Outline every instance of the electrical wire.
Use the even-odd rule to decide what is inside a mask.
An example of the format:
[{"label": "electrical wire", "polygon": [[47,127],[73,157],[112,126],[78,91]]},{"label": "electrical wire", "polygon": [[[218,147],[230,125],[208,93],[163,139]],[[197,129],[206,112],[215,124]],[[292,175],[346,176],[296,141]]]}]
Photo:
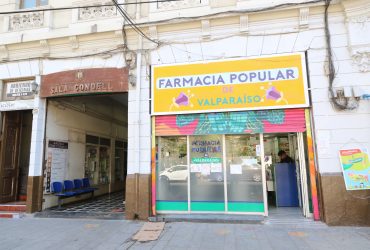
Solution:
[{"label": "electrical wire", "polygon": [[[0,12],[0,15],[16,14],[29,13],[36,12],[55,11],[64,10],[81,9],[99,7],[107,7],[116,6],[112,4],[103,4],[101,5],[89,5],[83,6],[69,7],[49,8],[43,8],[28,10],[14,11]],[[185,1],[183,0],[155,0],[151,1],[147,1],[133,2],[122,3],[118,4],[119,6],[134,5],[156,3],[166,2],[170,2]]]},{"label": "electrical wire", "polygon": [[152,39],[147,36],[137,25],[130,17],[128,13],[123,9],[119,5],[116,0],[112,0],[117,9],[126,21],[128,21],[129,26],[135,30],[138,34],[147,40],[156,44],[159,46],[159,42]]},{"label": "electrical wire", "polygon": [[331,99],[334,106],[337,110],[352,110],[356,109],[358,105],[354,106],[350,106],[347,98],[341,98],[342,100],[342,104],[336,96],[335,98],[335,94],[333,86],[336,75],[336,73],[333,61],[333,55],[331,41],[331,34],[329,28],[328,14],[328,10],[331,4],[331,0],[325,0],[325,7],[324,18],[325,28],[324,26],[325,33],[328,61],[328,65],[329,75],[328,73],[329,81],[329,87],[330,99]]}]

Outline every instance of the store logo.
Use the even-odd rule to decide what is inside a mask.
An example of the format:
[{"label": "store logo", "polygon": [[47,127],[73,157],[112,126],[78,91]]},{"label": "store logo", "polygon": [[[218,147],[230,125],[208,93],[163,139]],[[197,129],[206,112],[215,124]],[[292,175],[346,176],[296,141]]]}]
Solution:
[{"label": "store logo", "polygon": [[76,72],[76,79],[81,80],[83,77],[84,76],[82,71],[80,70]]}]

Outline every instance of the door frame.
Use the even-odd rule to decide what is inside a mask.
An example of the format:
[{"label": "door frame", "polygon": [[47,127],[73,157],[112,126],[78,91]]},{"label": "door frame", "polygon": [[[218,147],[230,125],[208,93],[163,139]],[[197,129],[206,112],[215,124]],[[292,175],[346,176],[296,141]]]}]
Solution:
[{"label": "door frame", "polygon": [[307,172],[306,163],[305,152],[304,141],[303,132],[298,132],[297,135],[298,144],[299,162],[300,180],[300,184],[302,199],[302,209],[304,217],[308,218],[312,217],[312,213],[310,213],[309,206],[309,194],[308,185]]},{"label": "door frame", "polygon": [[11,199],[6,201],[1,198],[2,194],[0,192],[0,203],[5,203],[15,201],[17,200],[18,190],[19,168],[20,138],[22,127],[22,110],[20,111],[13,111],[3,112],[4,116],[0,118],[4,120],[2,122],[2,136],[0,156],[0,188],[3,184],[2,181],[4,173],[5,161],[5,147],[7,143],[6,139],[6,135],[7,131],[6,127],[8,123],[8,114],[13,112],[17,113],[17,116],[15,124],[17,124],[17,128],[15,142],[14,148],[15,152],[12,160],[14,164],[15,178],[12,189],[12,194]]}]

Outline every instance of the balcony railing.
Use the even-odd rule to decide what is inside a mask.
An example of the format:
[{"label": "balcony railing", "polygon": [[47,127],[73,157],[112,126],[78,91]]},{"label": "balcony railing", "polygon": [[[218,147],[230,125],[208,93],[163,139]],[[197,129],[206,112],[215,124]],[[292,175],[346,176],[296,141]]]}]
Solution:
[{"label": "balcony railing", "polygon": [[44,27],[45,22],[44,17],[44,12],[34,12],[30,13],[25,13],[13,15],[9,16],[9,28],[8,26],[9,31],[15,31],[28,29],[39,28]]}]

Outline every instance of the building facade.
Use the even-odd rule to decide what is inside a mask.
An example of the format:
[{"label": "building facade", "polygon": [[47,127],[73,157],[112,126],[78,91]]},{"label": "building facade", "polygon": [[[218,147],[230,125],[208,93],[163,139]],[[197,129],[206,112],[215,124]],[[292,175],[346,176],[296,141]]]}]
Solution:
[{"label": "building facade", "polygon": [[[127,219],[142,219],[167,213],[232,213],[268,215],[269,209],[275,206],[284,206],[279,180],[286,182],[278,166],[278,151],[284,149],[293,160],[296,171],[286,170],[295,182],[288,190],[296,199],[287,198],[289,204],[300,207],[302,215],[334,225],[367,225],[370,221],[368,152],[370,146],[369,61],[370,38],[366,35],[369,31],[370,4],[364,0],[301,1],[269,0],[265,1],[245,0],[157,1],[137,5],[130,1],[117,1],[146,35],[136,34],[133,24],[123,18],[113,5],[100,1],[50,1],[2,1],[1,12],[11,12],[0,16],[2,30],[0,43],[0,78],[2,82],[2,145],[21,144],[19,156],[6,160],[7,153],[2,146],[1,185],[8,186],[4,169],[16,168],[17,189],[2,193],[2,202],[22,198],[27,200],[27,211],[34,212],[55,205],[57,201],[46,191],[52,180],[53,166],[48,156],[55,145],[68,145],[68,153],[63,159],[66,167],[62,174],[63,178],[90,178],[104,193],[125,189]],[[127,167],[117,168],[124,163],[113,162],[113,150],[122,152],[122,162],[127,162]],[[53,10],[18,13],[12,12],[30,8]],[[118,70],[117,76],[105,81],[111,74],[98,71]],[[87,6],[91,7],[55,10],[62,6]],[[23,130],[8,132],[15,124],[22,124]],[[354,157],[364,163],[352,169]],[[123,155],[127,142],[127,158]],[[23,94],[11,94],[12,89]],[[105,97],[95,95],[105,93]]]}]

